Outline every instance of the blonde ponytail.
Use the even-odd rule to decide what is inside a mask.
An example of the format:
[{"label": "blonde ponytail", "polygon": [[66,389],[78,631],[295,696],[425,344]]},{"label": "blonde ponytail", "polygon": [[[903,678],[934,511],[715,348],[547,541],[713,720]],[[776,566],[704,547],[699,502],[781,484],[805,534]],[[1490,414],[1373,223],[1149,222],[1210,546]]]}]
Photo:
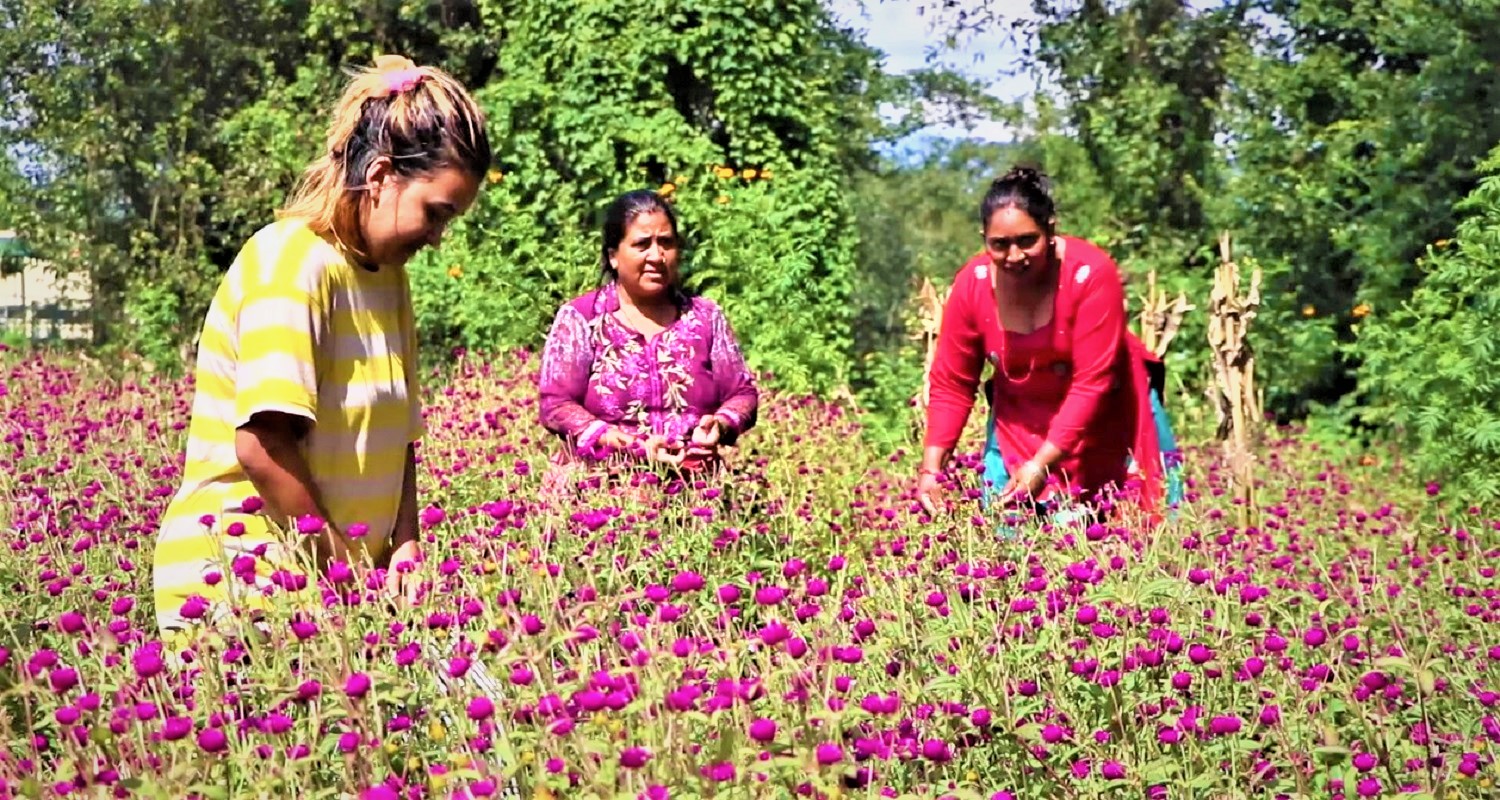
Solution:
[{"label": "blonde ponytail", "polygon": [[365,256],[365,246],[359,233],[358,212],[365,172],[373,159],[383,156],[391,159],[394,173],[406,177],[423,175],[445,166],[456,166],[477,177],[484,176],[492,158],[483,112],[463,85],[441,69],[419,66],[400,55],[380,55],[372,67],[355,73],[334,108],[322,154],[307,167],[288,201],[277,217],[303,219],[315,232],[331,235],[344,249],[357,257]]}]

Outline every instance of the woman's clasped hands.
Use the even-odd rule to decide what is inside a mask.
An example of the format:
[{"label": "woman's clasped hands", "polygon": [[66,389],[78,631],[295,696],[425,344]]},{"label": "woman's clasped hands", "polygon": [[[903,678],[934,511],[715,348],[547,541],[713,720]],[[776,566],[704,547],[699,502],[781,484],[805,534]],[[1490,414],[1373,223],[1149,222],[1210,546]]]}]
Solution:
[{"label": "woman's clasped hands", "polygon": [[703,415],[686,439],[671,439],[658,434],[635,434],[613,426],[600,437],[599,444],[614,451],[634,452],[645,457],[651,462],[674,468],[678,468],[713,458],[718,455],[724,424],[717,415]]}]

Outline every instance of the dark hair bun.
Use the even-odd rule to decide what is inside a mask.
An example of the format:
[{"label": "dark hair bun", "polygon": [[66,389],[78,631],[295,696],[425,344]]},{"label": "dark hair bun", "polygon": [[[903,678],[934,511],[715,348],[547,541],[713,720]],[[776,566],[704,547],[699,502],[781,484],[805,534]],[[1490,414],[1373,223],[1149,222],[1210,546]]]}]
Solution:
[{"label": "dark hair bun", "polygon": [[1031,167],[1016,165],[992,183],[993,187],[1000,188],[1011,186],[1018,186],[1033,187],[1050,194],[1046,176],[1038,170]]},{"label": "dark hair bun", "polygon": [[1030,215],[1050,236],[1055,218],[1055,204],[1051,194],[1050,182],[1043,173],[1032,167],[1017,165],[993,181],[981,205],[979,219],[981,226],[986,227],[995,211],[1001,208],[1012,207],[1018,208]]}]

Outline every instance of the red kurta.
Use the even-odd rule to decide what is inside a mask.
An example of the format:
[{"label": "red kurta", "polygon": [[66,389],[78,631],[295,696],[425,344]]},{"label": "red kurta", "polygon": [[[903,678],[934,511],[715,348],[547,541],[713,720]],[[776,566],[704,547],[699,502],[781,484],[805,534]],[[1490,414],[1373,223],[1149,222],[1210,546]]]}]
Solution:
[{"label": "red kurta", "polygon": [[990,272],[996,268],[986,253],[972,258],[957,275],[946,306],[930,380],[926,444],[951,449],[957,443],[972,407],[986,361],[996,366],[992,403],[996,410],[996,439],[1008,472],[1012,475],[1049,440],[1065,454],[1053,469],[1069,485],[1090,494],[1110,484],[1125,486],[1130,455],[1143,467],[1148,505],[1152,505],[1159,486],[1159,450],[1150,409],[1149,390],[1140,345],[1127,330],[1122,280],[1115,262],[1101,248],[1079,238],[1063,237],[1065,243],[1052,319],[1031,334],[1004,333],[997,317]]}]

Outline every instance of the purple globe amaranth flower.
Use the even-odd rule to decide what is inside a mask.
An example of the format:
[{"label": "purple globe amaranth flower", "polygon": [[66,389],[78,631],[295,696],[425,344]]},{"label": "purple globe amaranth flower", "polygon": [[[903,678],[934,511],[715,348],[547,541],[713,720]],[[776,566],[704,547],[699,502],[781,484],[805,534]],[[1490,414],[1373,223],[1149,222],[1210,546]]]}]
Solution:
[{"label": "purple globe amaranth flower", "polygon": [[1123,765],[1115,761],[1106,761],[1101,768],[1101,776],[1106,779],[1111,780],[1123,780],[1126,776],[1126,771]]},{"label": "purple globe amaranth flower", "polygon": [[219,753],[227,748],[228,739],[224,732],[215,726],[202,730],[197,737],[197,745],[204,751],[210,753]]},{"label": "purple globe amaranth flower", "polygon": [[947,742],[940,739],[927,739],[922,744],[921,748],[922,758],[938,763],[946,763],[952,759],[952,753]]},{"label": "purple globe amaranth flower", "polygon": [[344,688],[344,692],[348,697],[355,698],[362,698],[370,691],[372,684],[371,678],[367,674],[360,672],[356,672],[351,674],[346,680]]},{"label": "purple globe amaranth flower", "polygon": [[758,742],[766,743],[774,740],[777,732],[777,725],[774,721],[764,718],[759,718],[750,723],[748,731],[750,738]]},{"label": "purple globe amaranth flower", "polygon": [[825,766],[838,763],[843,760],[844,755],[841,747],[835,743],[825,742],[818,745],[815,751],[815,756],[818,763]]},{"label": "purple globe amaranth flower", "polygon": [[1211,649],[1204,645],[1200,644],[1194,644],[1188,647],[1188,653],[1189,659],[1192,663],[1201,665],[1213,659],[1215,654]]},{"label": "purple globe amaranth flower", "polygon": [[1259,720],[1263,725],[1272,726],[1278,725],[1281,720],[1281,714],[1279,706],[1275,705],[1265,705],[1261,710],[1259,716]]},{"label": "purple globe amaranth flower", "polygon": [[479,696],[470,700],[465,711],[469,719],[478,721],[489,719],[493,714],[495,709],[493,702],[487,696]]},{"label": "purple globe amaranth flower", "polygon": [[1192,677],[1190,673],[1179,671],[1172,675],[1171,680],[1171,684],[1174,689],[1178,691],[1186,691],[1191,687],[1192,681]]},{"label": "purple globe amaranth flower", "polygon": [[639,747],[631,747],[620,752],[619,761],[620,765],[626,768],[635,769],[643,767],[651,758],[651,754],[646,749]]},{"label": "purple globe amaranth flower", "polygon": [[1366,752],[1360,752],[1355,755],[1352,760],[1353,766],[1361,772],[1368,772],[1375,768],[1378,764],[1378,759],[1373,754]]},{"label": "purple globe amaranth flower", "polygon": [[786,599],[787,593],[784,588],[777,586],[763,586],[756,589],[754,596],[754,600],[756,604],[765,606],[776,605],[782,602]]},{"label": "purple globe amaranth flower", "polygon": [[1238,733],[1242,730],[1242,722],[1237,716],[1219,716],[1213,718],[1210,722],[1209,729],[1211,734],[1216,735],[1226,735]]},{"label": "purple globe amaranth flower", "polygon": [[680,593],[684,593],[696,591],[702,589],[705,584],[704,579],[698,573],[689,571],[680,572],[672,578],[671,584],[673,591]]},{"label": "purple globe amaranth flower", "polygon": [[1040,734],[1043,741],[1049,744],[1055,744],[1066,739],[1068,735],[1066,729],[1054,724],[1050,724],[1043,727]]}]

